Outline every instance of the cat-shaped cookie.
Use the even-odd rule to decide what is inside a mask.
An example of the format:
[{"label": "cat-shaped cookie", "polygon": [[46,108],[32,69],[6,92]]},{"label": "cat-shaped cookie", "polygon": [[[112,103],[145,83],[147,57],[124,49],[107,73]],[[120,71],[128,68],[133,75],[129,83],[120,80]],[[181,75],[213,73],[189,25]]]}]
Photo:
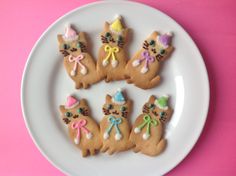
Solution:
[{"label": "cat-shaped cookie", "polygon": [[90,154],[91,155],[95,155],[97,151],[99,151],[102,146],[102,142],[100,137],[100,133],[98,124],[90,117],[89,108],[87,104],[85,99],[81,99],[79,102],[74,96],[69,96],[65,105],[61,105],[60,107],[60,111],[62,118],[64,122],[68,127],[69,135],[71,139],[76,146],[82,150],[82,156],[85,157]]},{"label": "cat-shaped cookie", "polygon": [[130,141],[135,145],[134,150],[134,152],[140,152],[146,155],[153,156],[159,155],[160,153],[164,151],[167,142],[163,135],[164,135],[165,124],[169,121],[173,111],[168,105],[168,96],[161,96],[160,98],[156,98],[153,96],[151,96],[148,102],[144,104],[143,109],[143,113],[137,117],[133,126],[130,136]]},{"label": "cat-shaped cookie", "polygon": [[101,137],[103,142],[103,146],[101,150],[101,152],[105,152],[107,151],[110,155],[114,153],[115,152],[125,151],[133,147],[133,145],[129,140],[130,131],[131,129],[129,123],[128,117],[130,113],[132,104],[133,103],[129,100],[125,100],[125,99],[121,91],[122,90],[118,90],[114,96],[107,95],[106,98],[106,102],[103,107],[103,110],[104,116],[101,122],[100,123],[100,129]]},{"label": "cat-shaped cookie", "polygon": [[106,82],[108,82],[116,80],[121,80],[125,79],[124,75],[125,71],[125,67],[127,62],[127,58],[126,53],[125,46],[127,42],[128,34],[128,29],[123,27],[122,23],[121,22],[121,17],[118,17],[114,22],[110,24],[107,22],[105,22],[104,29],[102,33],[100,34],[101,38],[102,45],[99,50],[97,65],[97,69],[99,74],[101,78],[105,79]]},{"label": "cat-shaped cookie", "polygon": [[96,71],[96,65],[94,60],[90,54],[88,52],[87,47],[88,49],[87,43],[84,32],[79,32],[77,35],[77,33],[69,24],[66,28],[65,33],[64,35],[58,35],[59,48],[60,52],[64,55],[64,66],[67,72],[70,77],[75,83],[75,85],[76,89],[80,89],[82,87],[86,89],[87,88],[91,85],[99,81],[100,79]]},{"label": "cat-shaped cookie", "polygon": [[162,35],[157,33],[158,32],[153,32],[144,42],[142,47],[128,62],[126,66],[126,75],[127,83],[132,83],[136,86],[143,89],[149,89],[154,87],[159,84],[160,80],[160,76],[158,75],[157,75],[159,71],[161,62],[168,58],[174,48],[170,45],[172,36],[170,33],[167,33]]}]

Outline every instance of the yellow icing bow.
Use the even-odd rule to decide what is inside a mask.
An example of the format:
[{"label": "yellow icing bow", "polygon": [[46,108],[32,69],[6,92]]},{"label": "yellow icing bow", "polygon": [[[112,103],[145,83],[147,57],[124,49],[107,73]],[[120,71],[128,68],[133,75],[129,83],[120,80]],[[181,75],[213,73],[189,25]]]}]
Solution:
[{"label": "yellow icing bow", "polygon": [[106,57],[106,58],[103,59],[103,66],[107,66],[107,65],[109,62],[110,57],[112,57],[112,61],[111,63],[113,68],[115,68],[118,64],[117,57],[116,59],[115,53],[119,52],[119,48],[117,47],[112,47],[108,45],[105,45],[104,50],[104,51],[108,53]]}]

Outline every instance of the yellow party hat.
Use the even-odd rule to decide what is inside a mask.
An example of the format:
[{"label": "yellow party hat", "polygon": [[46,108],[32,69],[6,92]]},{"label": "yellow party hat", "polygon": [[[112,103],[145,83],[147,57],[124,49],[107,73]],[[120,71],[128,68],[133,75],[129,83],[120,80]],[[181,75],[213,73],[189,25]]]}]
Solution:
[{"label": "yellow party hat", "polygon": [[121,21],[121,16],[118,16],[113,22],[110,26],[110,30],[115,33],[121,33],[123,31],[123,27]]}]

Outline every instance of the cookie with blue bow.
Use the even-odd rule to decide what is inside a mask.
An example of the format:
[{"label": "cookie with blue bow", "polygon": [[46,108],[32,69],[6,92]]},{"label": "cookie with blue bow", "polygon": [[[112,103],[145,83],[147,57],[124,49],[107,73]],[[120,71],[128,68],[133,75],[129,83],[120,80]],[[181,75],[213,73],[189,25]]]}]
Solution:
[{"label": "cookie with blue bow", "polygon": [[131,83],[140,88],[144,89],[148,89],[152,88],[156,86],[160,83],[160,77],[158,73],[160,69],[160,67],[163,61],[164,61],[169,57],[172,52],[174,48],[171,44],[172,37],[172,33],[159,34],[158,32],[154,32],[142,43],[142,48],[138,50],[134,56],[129,60],[126,66],[126,70],[125,75],[127,83]]},{"label": "cookie with blue bow", "polygon": [[100,35],[102,44],[99,50],[97,64],[97,68],[99,76],[107,82],[118,80],[122,80],[125,79],[125,67],[127,62],[126,45],[128,41],[128,33],[129,29],[124,27],[121,16],[117,16],[113,22],[111,23],[105,22],[103,31],[102,31]]},{"label": "cookie with blue bow", "polygon": [[164,151],[166,147],[167,141],[164,137],[165,125],[170,119],[172,115],[173,111],[173,110],[169,105],[168,100],[169,102],[169,97],[166,95],[161,96],[158,98],[152,95],[149,99],[147,103],[145,103],[143,107],[142,114],[139,115],[135,121],[130,136],[130,140],[135,146],[133,150],[135,151],[133,152],[140,152],[143,154],[151,156],[156,156],[163,152]]},{"label": "cookie with blue bow", "polygon": [[102,139],[103,145],[100,151],[102,152],[106,152],[111,155],[112,154],[116,152],[119,152],[128,150],[133,147],[133,144],[129,141],[129,137],[131,129],[129,122],[129,115],[131,111],[132,105],[132,104],[131,100],[125,98],[122,91],[119,88],[113,96],[107,95],[105,104],[103,106],[103,110],[104,116],[101,122],[100,123],[100,134]]}]

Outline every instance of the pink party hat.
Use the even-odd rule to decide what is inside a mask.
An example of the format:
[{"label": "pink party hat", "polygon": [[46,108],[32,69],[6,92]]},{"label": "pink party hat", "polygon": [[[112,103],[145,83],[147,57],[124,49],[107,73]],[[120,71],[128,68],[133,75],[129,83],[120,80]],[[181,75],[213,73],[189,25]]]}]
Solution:
[{"label": "pink party hat", "polygon": [[68,25],[67,25],[65,29],[65,33],[63,37],[64,37],[64,40],[68,41],[72,41],[77,39],[78,37],[77,32],[72,28],[70,24]]},{"label": "pink party hat", "polygon": [[75,107],[79,104],[79,101],[75,98],[72,96],[68,96],[67,99],[67,103],[66,101],[65,108],[67,109],[71,109]]}]

